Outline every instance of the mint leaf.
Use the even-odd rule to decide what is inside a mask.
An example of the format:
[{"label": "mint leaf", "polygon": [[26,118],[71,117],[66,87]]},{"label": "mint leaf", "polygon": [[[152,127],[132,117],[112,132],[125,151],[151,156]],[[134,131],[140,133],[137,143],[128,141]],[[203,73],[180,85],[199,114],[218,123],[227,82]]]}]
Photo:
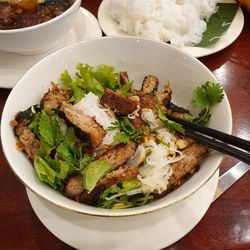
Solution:
[{"label": "mint leaf", "polygon": [[57,145],[63,140],[63,135],[60,126],[57,116],[48,115],[44,110],[41,115],[41,116],[38,129],[41,139],[45,141],[48,144],[53,147]]},{"label": "mint leaf", "polygon": [[69,168],[70,168],[67,162],[61,161],[59,161],[60,170],[57,176],[59,179],[64,180],[66,179],[64,178],[66,178],[69,173],[70,175]]},{"label": "mint leaf", "polygon": [[73,173],[76,169],[76,168],[74,164],[74,158],[72,154],[69,149],[68,145],[64,142],[60,143],[60,144],[57,149],[57,157],[61,160],[67,163],[68,164],[69,172],[69,173]]},{"label": "mint leaf", "polygon": [[50,185],[52,188],[57,189],[57,187],[56,182],[55,184],[57,174],[44,160],[40,157],[36,157],[34,161],[34,165],[36,172],[38,176],[41,181],[46,183]]}]

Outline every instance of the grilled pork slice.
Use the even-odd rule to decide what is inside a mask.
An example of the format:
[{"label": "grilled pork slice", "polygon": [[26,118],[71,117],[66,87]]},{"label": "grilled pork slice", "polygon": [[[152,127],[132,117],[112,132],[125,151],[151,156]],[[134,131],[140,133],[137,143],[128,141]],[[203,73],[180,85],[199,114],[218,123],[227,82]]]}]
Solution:
[{"label": "grilled pork slice", "polygon": [[198,169],[199,163],[204,157],[207,153],[208,152],[208,148],[204,145],[194,142],[187,147],[182,151],[185,156],[183,159],[171,165],[173,172],[172,176],[171,176],[169,184],[170,184],[170,189],[172,189],[176,188],[182,184],[186,177],[187,177],[192,174]]},{"label": "grilled pork slice", "polygon": [[102,97],[101,98],[101,103],[105,106],[107,106],[116,113],[120,114],[121,115],[128,115],[135,111],[136,110],[138,105],[139,105],[139,98],[134,96],[130,97],[125,96],[121,94],[108,89],[105,89],[105,91]]},{"label": "grilled pork slice", "polygon": [[179,187],[189,176],[193,174],[198,170],[200,162],[201,162],[204,157],[208,152],[208,148],[204,145],[194,142],[189,144],[188,145],[183,151],[182,149],[182,151],[185,156],[184,158],[179,161],[175,163],[171,164],[171,167],[173,172],[170,178],[167,189],[163,192],[160,194],[156,194],[153,196],[157,199],[162,197],[171,191]]},{"label": "grilled pork slice", "polygon": [[115,169],[124,164],[134,155],[136,148],[136,144],[133,142],[129,143],[131,144],[121,144],[117,145],[103,153],[99,158],[98,156],[98,160],[106,160],[110,162],[112,164],[113,168],[114,169]]},{"label": "grilled pork slice", "polygon": [[155,108],[156,101],[155,96],[152,96],[154,95],[144,93],[144,92],[133,90],[133,93],[139,97],[140,98],[139,105],[140,108],[138,112],[136,112],[140,115],[133,117],[135,118],[130,120],[135,129],[137,129],[141,127],[145,124],[143,120],[141,118],[141,113],[144,108],[150,109],[154,110]]},{"label": "grilled pork slice", "polygon": [[68,93],[59,88],[59,86],[55,84],[53,84],[52,88],[44,95],[41,101],[41,105],[43,105],[43,106],[46,110],[50,110],[59,108],[61,104],[69,98]]},{"label": "grilled pork slice", "polygon": [[80,174],[76,174],[78,175],[73,175],[67,178],[64,189],[64,195],[70,198],[75,198],[75,197],[80,195],[84,190],[83,185],[83,176]]},{"label": "grilled pork slice", "polygon": [[142,86],[141,91],[145,93],[146,94],[155,94],[153,93],[157,92],[159,84],[159,81],[157,77],[152,75],[149,75],[145,77],[142,83]]},{"label": "grilled pork slice", "polygon": [[33,132],[28,128],[28,123],[29,125],[30,121],[31,120],[24,118],[19,114],[19,116],[17,116],[16,120],[12,121],[11,124],[14,128],[14,130],[19,140],[18,141],[16,144],[17,149],[20,150],[24,151],[28,157],[29,158],[33,160],[34,160],[35,156],[37,155],[40,144],[39,140],[38,140]]},{"label": "grilled pork slice", "polygon": [[129,79],[128,74],[125,70],[124,72],[120,72],[119,75],[121,85],[124,85],[130,82]]},{"label": "grilled pork slice", "polygon": [[89,139],[90,142],[93,149],[95,149],[99,147],[102,143],[103,139],[106,134],[106,131],[91,117],[87,115],[81,110],[78,109],[72,105],[65,102],[63,102],[63,104],[61,108],[64,113],[67,120],[82,131],[82,132],[86,134]]},{"label": "grilled pork slice", "polygon": [[128,180],[136,179],[138,174],[139,174],[139,170],[138,167],[132,166],[123,166],[125,167],[120,167],[120,168],[109,173],[104,177],[98,181],[97,185],[94,189],[94,190],[89,193],[88,192],[84,192],[80,195],[79,200],[81,202],[88,204],[94,204],[99,198],[99,197],[104,190],[110,188],[117,183],[120,182]]},{"label": "grilled pork slice", "polygon": [[165,85],[163,90],[158,94],[158,97],[160,102],[163,106],[167,106],[170,102],[171,101],[172,89],[171,89],[169,84],[168,84],[166,85]]}]

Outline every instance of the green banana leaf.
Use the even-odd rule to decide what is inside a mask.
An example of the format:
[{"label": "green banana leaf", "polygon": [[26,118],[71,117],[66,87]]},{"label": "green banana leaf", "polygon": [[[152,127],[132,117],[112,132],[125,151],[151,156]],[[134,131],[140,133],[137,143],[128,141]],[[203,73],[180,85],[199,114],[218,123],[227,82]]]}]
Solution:
[{"label": "green banana leaf", "polygon": [[235,3],[218,3],[218,10],[216,13],[212,15],[207,24],[207,28],[203,35],[202,39],[200,43],[195,46],[199,47],[208,47],[216,43],[220,38],[223,34],[229,27],[234,18],[239,6],[239,4]]}]

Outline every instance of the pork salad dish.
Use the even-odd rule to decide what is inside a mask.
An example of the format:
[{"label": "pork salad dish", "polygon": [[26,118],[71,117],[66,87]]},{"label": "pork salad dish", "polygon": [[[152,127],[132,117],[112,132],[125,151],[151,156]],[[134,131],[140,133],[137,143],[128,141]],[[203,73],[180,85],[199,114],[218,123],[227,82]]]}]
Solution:
[{"label": "pork salad dish", "polygon": [[39,104],[35,104],[24,111],[18,112],[15,118],[11,123],[18,140],[16,146],[19,150],[23,151],[32,162],[39,179],[67,197],[76,201],[98,207],[112,209],[123,209],[143,205],[161,197],[180,186],[187,178],[198,170],[200,163],[209,151],[207,147],[190,139],[185,136],[185,129],[179,124],[166,117],[170,115],[198,123],[206,123],[210,117],[210,108],[223,99],[223,88],[217,83],[206,82],[194,90],[192,104],[202,110],[197,116],[191,115],[189,111],[176,105],[171,102],[172,91],[169,83],[162,90],[158,90],[159,82],[158,77],[151,75],[145,76],[140,90],[134,88],[133,83],[129,78],[127,72],[116,73],[113,67],[108,65],[101,65],[94,67],[87,64],[77,64],[77,73],[72,77],[66,69],[60,76],[61,84],[52,83],[52,87],[44,94]]}]

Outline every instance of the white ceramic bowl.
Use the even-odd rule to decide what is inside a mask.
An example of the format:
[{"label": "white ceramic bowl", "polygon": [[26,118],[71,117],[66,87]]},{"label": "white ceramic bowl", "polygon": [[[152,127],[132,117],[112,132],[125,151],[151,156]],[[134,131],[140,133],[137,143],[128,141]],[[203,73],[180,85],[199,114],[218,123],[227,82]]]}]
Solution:
[{"label": "white ceramic bowl", "polygon": [[12,52],[24,55],[29,55],[41,53],[51,48],[56,45],[67,31],[70,29],[73,18],[77,11],[78,11],[81,4],[81,0],[73,0],[73,4],[65,12],[58,16],[46,22],[32,26],[18,29],[6,30],[0,30],[0,50],[10,52]]},{"label": "white ceramic bowl", "polygon": [[[16,138],[9,123],[18,111],[26,109],[32,105],[38,103],[45,92],[50,88],[52,79],[55,82],[59,81],[60,73],[67,69],[70,73],[74,73],[76,64],[80,62],[92,65],[104,64],[113,65],[117,71],[128,71],[129,77],[139,86],[145,75],[150,74],[158,76],[162,87],[169,80],[173,90],[173,102],[184,107],[188,107],[190,103],[193,89],[206,81],[217,81],[211,72],[201,63],[197,60],[169,45],[146,39],[131,37],[106,37],[77,43],[56,52],[42,60],[30,69],[19,81],[13,89],[8,98],[2,114],[1,133],[3,150],[12,169],[18,178],[30,189],[40,196],[46,199],[56,205],[63,208],[86,214],[104,216],[124,216],[141,214],[157,210],[161,208],[169,206],[190,196],[206,183],[216,170],[223,156],[219,153],[215,152],[210,153],[209,155],[201,166],[199,171],[195,174],[179,188],[164,197],[149,204],[135,208],[120,210],[111,210],[96,208],[76,202],[65,197],[48,186],[39,181],[31,163],[26,157],[24,153],[20,152],[15,148]],[[209,126],[222,131],[230,133],[232,123],[230,106],[226,95],[222,102],[213,109],[213,113]]]}]

